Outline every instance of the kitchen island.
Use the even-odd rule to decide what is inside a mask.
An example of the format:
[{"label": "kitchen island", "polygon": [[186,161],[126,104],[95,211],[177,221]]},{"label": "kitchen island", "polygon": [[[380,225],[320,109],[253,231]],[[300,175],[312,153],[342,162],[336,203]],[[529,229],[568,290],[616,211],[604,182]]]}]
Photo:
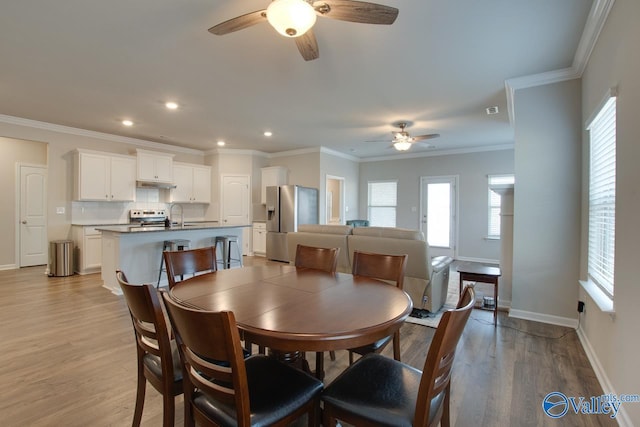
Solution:
[{"label": "kitchen island", "polygon": [[[116,295],[121,295],[122,293],[115,274],[116,270],[123,270],[131,283],[157,283],[160,270],[163,245],[166,240],[184,239],[190,241],[190,248],[199,248],[213,245],[217,236],[226,235],[238,236],[238,245],[242,249],[242,239],[243,229],[252,225],[220,225],[216,222],[191,222],[181,226],[166,227],[160,226],[123,225],[111,226],[97,226],[96,229],[102,233],[102,274],[103,286]],[[162,275],[161,285],[167,285],[166,276]]]}]

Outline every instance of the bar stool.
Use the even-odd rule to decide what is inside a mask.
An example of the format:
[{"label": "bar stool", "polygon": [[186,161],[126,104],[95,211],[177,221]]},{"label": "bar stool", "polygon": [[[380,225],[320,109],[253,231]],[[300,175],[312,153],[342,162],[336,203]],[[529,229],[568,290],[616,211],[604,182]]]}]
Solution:
[{"label": "bar stool", "polygon": [[[174,240],[165,240],[163,243],[163,247],[162,252],[169,251],[179,251],[188,250],[190,247],[190,240],[182,239],[176,239]],[[156,288],[158,288],[160,283],[162,273],[167,270],[164,265],[164,258],[161,252],[161,258],[159,274],[157,283]]]},{"label": "bar stool", "polygon": [[[220,261],[223,265],[223,269],[231,269],[231,261],[238,261],[241,268],[243,266],[242,253],[240,249],[238,240],[238,236],[232,235],[223,235],[221,236],[216,236],[215,238],[214,245],[217,251],[219,242],[222,246],[222,260]],[[234,243],[238,254],[238,258],[231,258],[231,247],[232,243]]]}]

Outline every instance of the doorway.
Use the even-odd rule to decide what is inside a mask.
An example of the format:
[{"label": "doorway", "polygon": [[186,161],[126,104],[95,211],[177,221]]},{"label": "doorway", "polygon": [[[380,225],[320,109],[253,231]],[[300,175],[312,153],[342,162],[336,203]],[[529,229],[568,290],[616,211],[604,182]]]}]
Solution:
[{"label": "doorway", "polygon": [[36,165],[17,164],[18,188],[17,194],[19,199],[16,205],[18,209],[17,217],[19,222],[18,227],[19,257],[19,267],[42,265],[47,264],[48,257],[47,236],[47,205],[46,201],[47,175],[47,167]]},{"label": "doorway", "polygon": [[457,186],[458,176],[438,176],[436,177],[421,177],[420,187],[421,207],[421,222],[420,226],[425,235],[430,248],[430,256],[449,256],[455,259],[457,243]]},{"label": "doorway", "polygon": [[326,182],[325,189],[326,193],[325,222],[327,224],[345,224],[344,199],[344,177],[326,175]]}]

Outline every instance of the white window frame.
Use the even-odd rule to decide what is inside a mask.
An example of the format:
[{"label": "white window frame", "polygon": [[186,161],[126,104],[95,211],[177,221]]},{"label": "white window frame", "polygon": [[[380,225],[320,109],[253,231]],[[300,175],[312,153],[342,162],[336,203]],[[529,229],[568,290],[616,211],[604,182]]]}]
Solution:
[{"label": "white window frame", "polygon": [[500,239],[500,221],[501,195],[492,190],[497,186],[502,186],[506,184],[515,184],[515,174],[494,174],[487,176],[488,180],[488,208],[487,237],[489,239]]},{"label": "white window frame", "polygon": [[[397,222],[397,180],[380,180],[378,181],[368,181],[367,186],[368,191],[367,210],[367,216],[371,226],[380,226],[395,227]],[[377,184],[389,184],[391,183],[395,184],[395,201],[393,205],[372,204],[372,190],[374,190],[373,186]],[[394,219],[393,224],[377,224],[373,218],[371,211],[377,208],[381,208],[386,209],[393,208],[394,212]]]},{"label": "white window frame", "polygon": [[587,268],[588,282],[594,285],[612,302],[614,297],[615,243],[616,172],[616,96],[615,91],[611,91],[593,118],[588,122],[587,129],[589,133],[589,178]]}]

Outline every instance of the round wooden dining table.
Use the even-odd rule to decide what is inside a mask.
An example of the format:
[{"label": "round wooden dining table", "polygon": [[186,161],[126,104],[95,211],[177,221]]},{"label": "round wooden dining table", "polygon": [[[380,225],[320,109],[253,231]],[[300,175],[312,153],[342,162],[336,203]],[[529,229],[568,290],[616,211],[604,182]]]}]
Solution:
[{"label": "round wooden dining table", "polygon": [[353,348],[365,345],[391,335],[399,329],[412,310],[412,300],[403,290],[378,280],[341,273],[328,273],[316,270],[299,268],[286,264],[270,264],[218,271],[189,278],[175,285],[171,291],[171,296],[180,303],[194,308],[211,311],[233,311],[239,328],[246,339],[255,344],[273,349],[283,353],[304,351],[321,352]]}]

